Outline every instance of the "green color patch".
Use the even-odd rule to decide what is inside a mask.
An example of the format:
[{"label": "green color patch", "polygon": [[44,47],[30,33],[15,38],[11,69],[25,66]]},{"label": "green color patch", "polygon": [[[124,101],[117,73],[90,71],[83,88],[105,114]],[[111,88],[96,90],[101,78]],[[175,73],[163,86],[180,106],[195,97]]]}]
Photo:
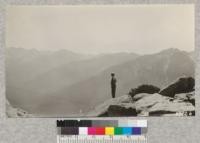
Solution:
[{"label": "green color patch", "polygon": [[123,129],[120,127],[115,127],[114,130],[114,134],[117,135],[122,135],[123,133]]}]

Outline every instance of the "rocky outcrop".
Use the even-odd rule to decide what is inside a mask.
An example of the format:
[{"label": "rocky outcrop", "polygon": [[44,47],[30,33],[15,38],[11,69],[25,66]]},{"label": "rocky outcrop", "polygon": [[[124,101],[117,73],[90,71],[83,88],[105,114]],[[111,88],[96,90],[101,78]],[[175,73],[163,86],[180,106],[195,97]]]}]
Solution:
[{"label": "rocky outcrop", "polygon": [[175,95],[175,99],[183,101],[192,103],[193,106],[195,106],[195,93],[193,92],[189,92],[191,93],[187,93],[177,94]]},{"label": "rocky outcrop", "polygon": [[[153,95],[148,98],[155,101],[150,102],[152,103],[151,104],[149,103],[144,106],[145,104],[143,104],[143,108],[144,107],[146,107],[146,114],[147,112],[149,116],[163,116],[170,115],[177,116],[181,114],[182,115],[186,113],[192,112],[191,113],[195,111],[195,107],[190,103],[189,102],[181,101],[177,99],[168,98],[163,96],[159,94],[156,94],[156,96]],[[137,103],[138,105],[143,103],[140,102],[141,103]],[[144,108],[143,109],[142,112],[144,112]],[[158,100],[155,99],[160,99]],[[142,102],[145,103],[144,101]]]},{"label": "rocky outcrop", "polygon": [[133,116],[178,116],[191,115],[189,116],[195,115],[195,108],[193,102],[194,96],[194,92],[190,92],[192,93],[186,93],[178,94],[173,98],[165,96],[162,95],[157,93],[151,94],[145,93],[137,94],[134,98],[134,102],[132,102],[132,100],[129,95],[125,95],[114,99],[111,99],[98,106],[91,112],[86,116],[90,116],[111,117]]},{"label": "rocky outcrop", "polygon": [[137,113],[135,107],[130,106],[130,107],[125,104],[126,105],[120,104],[122,105],[110,105],[107,110],[107,111],[100,115],[98,116],[101,117],[122,117],[133,116],[137,116]]},{"label": "rocky outcrop", "polygon": [[[101,116],[105,117],[106,116],[110,116],[114,114],[117,115],[115,114],[120,114],[120,110],[118,111],[116,111],[116,108],[120,107],[118,106],[125,108],[131,108],[129,107],[135,108],[131,102],[132,102],[132,101],[131,97],[127,95],[123,95],[123,96],[117,98],[113,98],[108,100],[101,104],[97,106],[88,113],[87,114],[86,116],[95,117],[100,116],[101,118]],[[115,110],[115,113],[113,113],[113,110]],[[111,108],[108,107],[112,106],[111,107]],[[122,108],[121,110],[123,110]]]},{"label": "rocky outcrop", "polygon": [[122,106],[124,105],[110,105],[107,112],[108,116],[113,117],[117,117],[121,116],[119,117],[124,116],[137,116],[137,113],[135,108],[133,107],[127,107],[126,105]]},{"label": "rocky outcrop", "polygon": [[174,94],[187,93],[193,91],[194,91],[194,87],[195,83],[194,79],[191,77],[184,77],[180,78],[175,82],[171,84],[167,87],[160,91],[159,94],[170,97],[174,97],[176,95]]}]

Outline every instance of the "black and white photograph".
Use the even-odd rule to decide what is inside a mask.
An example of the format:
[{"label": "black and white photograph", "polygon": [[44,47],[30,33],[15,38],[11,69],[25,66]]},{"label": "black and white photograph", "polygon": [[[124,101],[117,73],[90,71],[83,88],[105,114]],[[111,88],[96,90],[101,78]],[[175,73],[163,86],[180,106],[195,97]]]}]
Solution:
[{"label": "black and white photograph", "polygon": [[194,5],[190,4],[166,4],[146,5],[141,5],[43,5],[27,5],[19,6],[15,5],[7,6],[6,11],[6,25],[5,35],[6,47],[5,51],[6,97],[6,114],[8,118],[53,117],[130,117],[153,116],[195,116],[195,34]]}]

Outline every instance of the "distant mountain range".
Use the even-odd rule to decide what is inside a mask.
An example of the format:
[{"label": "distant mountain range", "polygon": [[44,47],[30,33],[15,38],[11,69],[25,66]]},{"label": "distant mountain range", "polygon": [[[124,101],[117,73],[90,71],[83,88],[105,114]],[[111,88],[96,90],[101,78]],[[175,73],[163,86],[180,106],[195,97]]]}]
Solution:
[{"label": "distant mountain range", "polygon": [[141,84],[151,84],[163,88],[170,83],[182,76],[190,76],[194,77],[194,72],[195,68],[194,61],[190,53],[176,49],[169,49],[150,55],[140,55],[133,53],[121,53],[105,54],[94,56],[88,56],[65,50],[54,52],[42,52],[34,50],[29,50],[14,48],[8,48],[6,54],[6,87],[7,89],[6,94],[8,99],[12,105],[24,109],[32,114],[53,115],[65,115],[76,114],[80,112],[87,112],[97,105],[110,98],[111,98],[110,83],[110,73],[112,72],[116,73],[117,83],[117,95],[118,97],[128,93],[131,88],[134,88]]},{"label": "distant mountain range", "polygon": [[95,56],[79,54],[66,50],[61,50],[53,52],[48,51],[28,50],[21,48],[7,48],[6,53],[6,79],[7,97],[12,104],[32,111],[37,110],[38,106],[42,98],[48,98],[48,95],[52,94],[52,92],[58,91],[71,85],[86,79],[97,74],[111,66],[119,64],[130,60],[139,56],[133,53],[123,53],[107,54],[103,54]]},{"label": "distant mountain range", "polygon": [[49,51],[39,51],[34,49],[30,50],[28,50],[21,48],[17,48],[11,47],[13,48],[7,48],[6,51],[6,68],[8,81],[11,80],[10,84],[12,84],[16,85],[15,81],[17,84],[22,83],[24,83],[36,78],[41,74],[42,74],[52,69],[69,63],[72,62],[89,58],[89,57],[75,53],[72,52],[67,50],[62,50],[53,52]]}]

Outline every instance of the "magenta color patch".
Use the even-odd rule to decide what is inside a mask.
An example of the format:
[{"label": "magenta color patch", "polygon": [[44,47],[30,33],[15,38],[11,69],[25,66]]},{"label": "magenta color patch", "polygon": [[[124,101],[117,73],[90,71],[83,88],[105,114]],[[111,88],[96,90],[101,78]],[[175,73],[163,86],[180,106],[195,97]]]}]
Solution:
[{"label": "magenta color patch", "polygon": [[92,127],[88,127],[88,135],[95,135],[96,133],[96,128]]}]

